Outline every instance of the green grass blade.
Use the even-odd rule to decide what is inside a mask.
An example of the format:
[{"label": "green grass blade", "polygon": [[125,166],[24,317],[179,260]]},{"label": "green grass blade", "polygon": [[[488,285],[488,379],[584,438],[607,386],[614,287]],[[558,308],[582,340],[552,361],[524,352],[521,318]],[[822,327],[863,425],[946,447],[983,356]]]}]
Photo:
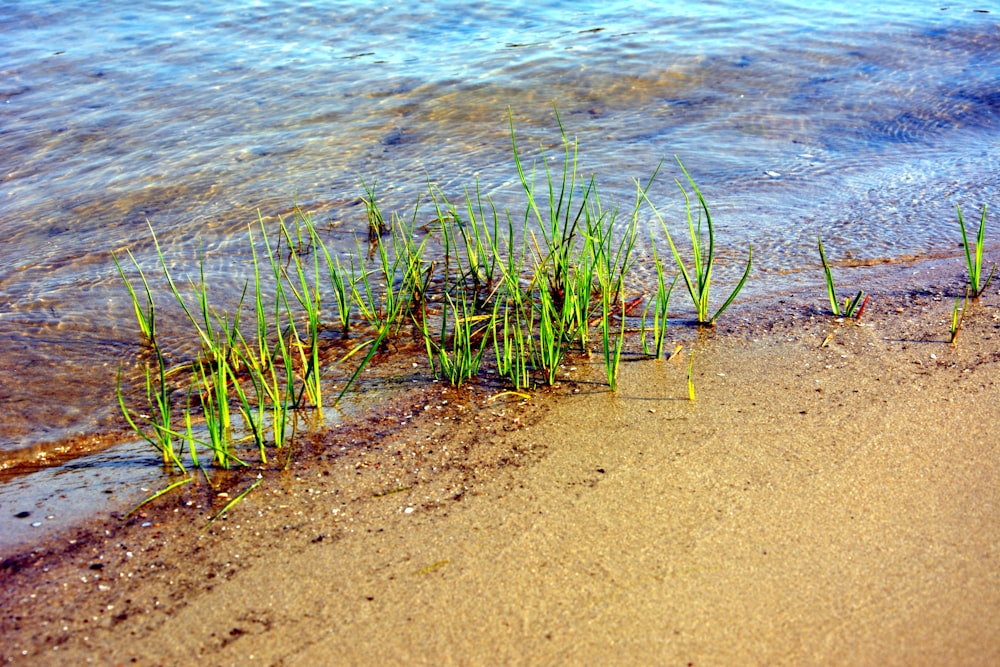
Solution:
[{"label": "green grass blade", "polygon": [[192,482],[194,478],[190,476],[188,476],[174,482],[162,489],[154,493],[145,499],[125,513],[122,518],[125,519],[147,504],[166,494],[174,489]]},{"label": "green grass blade", "polygon": [[220,510],[207,521],[209,525],[227,512],[263,482],[262,478],[258,479],[242,492],[233,498]]},{"label": "green grass blade", "polygon": [[818,235],[818,247],[821,260],[824,270],[828,294],[833,315],[839,317],[841,313],[837,298],[831,269],[826,258],[821,239]]},{"label": "green grass blade", "polygon": [[695,391],[695,387],[693,379],[693,366],[695,354],[692,347],[687,372],[687,389],[689,401],[694,402],[696,398]]},{"label": "green grass blade", "polygon": [[126,275],[114,252],[111,253],[113,261],[129,293],[143,340],[155,346],[156,337],[155,320],[155,308],[151,292],[145,275],[131,251],[126,248],[126,252],[137,270],[144,290],[146,303],[145,309],[140,304],[140,300],[135,290]]},{"label": "green grass blade", "polygon": [[751,244],[749,247],[748,262],[741,278],[729,296],[723,304],[710,319],[710,323],[714,323],[721,313],[725,311],[743,288],[750,274],[752,266],[753,253]]}]

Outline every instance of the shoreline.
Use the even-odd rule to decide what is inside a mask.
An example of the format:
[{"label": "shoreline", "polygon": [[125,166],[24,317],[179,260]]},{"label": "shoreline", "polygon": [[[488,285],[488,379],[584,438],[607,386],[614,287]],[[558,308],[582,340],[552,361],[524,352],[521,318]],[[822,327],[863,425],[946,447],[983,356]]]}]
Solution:
[{"label": "shoreline", "polygon": [[213,663],[310,664],[336,654],[345,665],[403,661],[434,664],[639,662],[713,664],[983,664],[1000,659],[1000,487],[1000,458],[991,437],[997,412],[1000,317],[996,287],[972,308],[955,347],[946,343],[953,296],[931,285],[954,283],[960,267],[951,261],[935,280],[933,262],[864,276],[875,296],[860,327],[820,315],[821,291],[802,301],[789,296],[772,319],[759,303],[731,309],[695,348],[696,402],[686,400],[685,363],[630,360],[623,364],[618,393],[608,392],[598,357],[528,402],[487,388],[416,387],[375,414],[304,446],[288,473],[266,473],[262,484],[211,526],[206,519],[246,486],[246,477],[165,496],[125,521],[102,518],[3,561],[2,661],[14,664],[84,663],[88,658],[145,664],[198,660]]},{"label": "shoreline", "polygon": [[[113,420],[97,430],[86,430],[70,438],[35,443],[27,447],[0,452],[0,483],[76,464],[90,457],[114,456],[116,450],[133,448],[139,456],[148,448],[122,420],[120,412],[116,412]],[[830,263],[838,272],[838,285],[859,284],[872,289],[896,292],[900,286],[896,279],[914,267],[923,267],[923,275],[929,270],[938,275],[936,282],[941,283],[940,275],[951,273],[958,275],[958,264],[963,260],[960,249],[952,252],[933,252],[893,259],[881,259],[873,261],[846,259]],[[799,278],[788,286],[774,287],[773,282],[787,283],[789,272],[757,269],[760,274],[747,284],[738,300],[732,307],[737,312],[742,311],[744,318],[754,318],[754,313],[766,315],[768,308],[761,305],[771,302],[785,303],[785,299],[797,293],[808,292],[822,295],[824,288],[819,272],[813,266],[814,275],[809,278]],[[359,405],[374,387],[364,387],[355,395],[349,394],[339,403],[333,406],[343,418],[352,418],[364,409]],[[686,318],[676,318],[678,301],[682,311],[689,306],[679,288],[670,309],[670,329],[683,332],[694,323],[694,313],[686,312]],[[919,292],[922,287],[928,292],[945,289],[938,284],[925,285],[919,278],[910,281],[913,288]],[[388,366],[403,364],[397,359],[390,359]],[[986,254],[994,254],[999,248],[989,247]],[[806,269],[798,269],[790,273],[805,274]],[[429,372],[415,374],[426,380]],[[825,311],[817,306],[817,315]],[[416,356],[426,356],[421,349]],[[945,283],[955,276],[947,276]],[[653,296],[644,292],[646,298]]]}]

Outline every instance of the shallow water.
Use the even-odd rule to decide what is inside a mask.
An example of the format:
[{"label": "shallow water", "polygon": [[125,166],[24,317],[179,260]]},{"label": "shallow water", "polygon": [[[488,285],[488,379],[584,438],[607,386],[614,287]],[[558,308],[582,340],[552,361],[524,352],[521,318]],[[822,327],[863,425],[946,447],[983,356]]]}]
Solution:
[{"label": "shallow water", "polygon": [[0,243],[6,259],[0,270],[0,458],[71,447],[121,428],[114,397],[115,371],[138,354],[134,317],[109,252],[129,248],[151,274],[156,266],[146,221],[154,227],[176,272],[194,271],[201,247],[216,303],[234,303],[245,280],[246,226],[262,215],[286,214],[296,202],[324,222],[331,244],[346,252],[364,226],[360,180],[376,180],[386,209],[408,211],[430,178],[450,195],[476,183],[499,202],[514,204],[520,188],[511,158],[508,107],[526,156],[559,148],[553,102],[570,134],[580,139],[582,172],[596,173],[603,195],[631,203],[634,178],[645,178],[667,157],[653,197],[672,222],[681,210],[672,155],[680,156],[713,207],[723,260],[734,258],[753,241],[756,270],[747,290],[788,289],[818,272],[814,238],[821,233],[831,258],[876,262],[955,250],[955,204],[974,212],[997,191],[1000,120],[1000,22],[980,4],[904,2],[758,2],[425,2],[406,9],[365,2],[293,2],[146,3],[23,0],[7,10],[0,45],[0,149],[5,159],[0,206]]}]

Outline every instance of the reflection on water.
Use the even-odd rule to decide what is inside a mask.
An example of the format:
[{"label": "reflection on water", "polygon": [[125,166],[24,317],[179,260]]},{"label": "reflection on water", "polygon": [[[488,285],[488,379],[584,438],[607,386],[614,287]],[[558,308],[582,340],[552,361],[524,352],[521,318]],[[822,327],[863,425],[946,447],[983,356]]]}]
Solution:
[{"label": "reflection on water", "polygon": [[913,2],[871,3],[737,2],[426,2],[407,8],[327,0],[305,7],[289,2],[158,3],[151,9],[123,3],[23,1],[8,12],[0,54],[0,145],[5,159],[0,206],[0,239],[6,259],[0,270],[0,447],[7,452],[68,441],[118,426],[113,385],[118,366],[137,357],[135,322],[108,251],[130,248],[147,269],[156,266],[146,221],[156,228],[175,271],[192,271],[202,247],[215,300],[234,303],[245,280],[246,224],[302,205],[328,224],[331,244],[346,252],[365,222],[358,201],[360,178],[376,179],[387,208],[409,209],[430,179],[451,195],[479,181],[485,194],[512,205],[520,191],[509,152],[508,107],[516,124],[519,144],[530,157],[558,145],[553,102],[570,133],[581,140],[581,171],[596,173],[604,195],[630,202],[634,178],[645,178],[668,157],[653,199],[675,220],[681,208],[671,156],[680,155],[714,208],[724,258],[754,242],[756,273],[747,290],[789,287],[799,271],[817,271],[813,245],[818,232],[835,254],[873,261],[937,252],[954,247],[954,204],[976,208],[994,192],[999,172],[995,145],[1000,123],[1000,28],[997,16],[966,6],[913,8]]}]

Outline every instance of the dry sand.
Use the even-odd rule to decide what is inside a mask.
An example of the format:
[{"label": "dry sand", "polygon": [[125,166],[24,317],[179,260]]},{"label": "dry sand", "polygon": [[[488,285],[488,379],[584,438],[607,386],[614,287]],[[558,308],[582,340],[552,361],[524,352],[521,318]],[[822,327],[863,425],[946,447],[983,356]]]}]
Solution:
[{"label": "dry sand", "polygon": [[[555,392],[541,392],[528,402],[486,390],[415,389],[368,421],[346,427],[301,455],[288,473],[272,473],[229,514],[205,529],[210,510],[225,503],[205,486],[165,498],[127,521],[108,519],[6,560],[0,578],[2,658],[16,664],[380,665],[384,664],[927,665],[1000,665],[1000,450],[998,446],[1000,313],[996,291],[974,307],[955,347],[946,342],[953,298],[926,289],[926,276],[875,295],[862,326],[832,322],[812,306],[785,300],[760,321],[738,310],[684,350],[695,349],[696,402],[687,401],[686,360],[624,363],[618,393],[607,392],[598,362],[579,362]],[[231,493],[247,486],[246,478],[234,480]]]}]

